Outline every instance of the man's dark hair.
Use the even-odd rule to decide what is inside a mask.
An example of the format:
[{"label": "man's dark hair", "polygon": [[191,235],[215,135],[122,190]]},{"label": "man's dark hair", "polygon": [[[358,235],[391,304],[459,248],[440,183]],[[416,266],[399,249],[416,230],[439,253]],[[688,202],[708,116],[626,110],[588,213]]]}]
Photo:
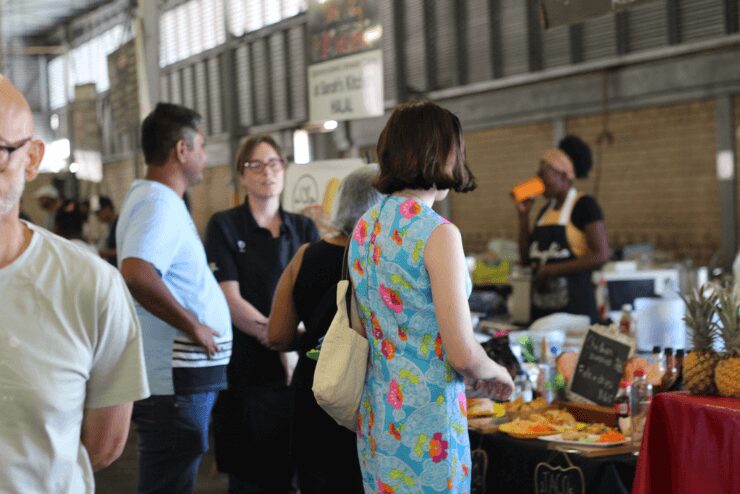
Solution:
[{"label": "man's dark hair", "polygon": [[100,196],[98,200],[99,210],[106,208],[109,208],[110,210],[115,212],[115,210],[113,202],[108,196]]},{"label": "man's dark hair", "polygon": [[[388,194],[408,188],[425,190],[436,186],[437,190],[453,189],[459,192],[466,192],[474,190],[476,186],[475,179],[466,162],[460,119],[451,112],[429,101],[415,101],[399,104],[391,115],[378,140],[377,151],[380,167],[380,174],[375,184],[377,189],[382,193]],[[448,170],[447,163],[451,153],[453,157],[452,167]]]},{"label": "man's dark hair", "polygon": [[144,119],[141,129],[141,144],[146,163],[150,165],[161,165],[165,163],[176,144],[180,139],[185,140],[189,148],[193,146],[193,140],[198,130],[202,125],[202,118],[200,114],[188,108],[178,105],[166,103],[158,103],[154,110]]}]

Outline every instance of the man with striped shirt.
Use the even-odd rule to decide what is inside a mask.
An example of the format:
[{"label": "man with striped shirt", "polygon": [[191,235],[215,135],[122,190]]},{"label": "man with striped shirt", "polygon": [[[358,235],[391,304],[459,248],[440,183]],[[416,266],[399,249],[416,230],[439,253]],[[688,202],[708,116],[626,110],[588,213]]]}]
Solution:
[{"label": "man with striped shirt", "polygon": [[134,181],[123,203],[116,231],[120,270],[137,304],[137,311],[141,321],[147,370],[152,396],[135,404],[133,418],[139,437],[139,469],[138,492],[193,492],[201,455],[207,450],[209,417],[218,391],[226,388],[226,369],[231,353],[232,334],[229,310],[225,298],[208,265],[204,249],[183,199],[186,189],[202,180],[206,160],[205,139],[200,115],[186,107],[160,103],[142,124],[141,143],[147,167],[146,179]]}]

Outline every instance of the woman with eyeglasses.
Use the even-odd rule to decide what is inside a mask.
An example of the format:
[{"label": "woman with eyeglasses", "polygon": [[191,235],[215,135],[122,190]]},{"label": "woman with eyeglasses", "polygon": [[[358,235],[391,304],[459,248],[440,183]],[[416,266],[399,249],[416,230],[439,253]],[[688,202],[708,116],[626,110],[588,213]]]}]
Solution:
[{"label": "woman with eyeglasses", "polygon": [[267,323],[274,291],[285,267],[301,245],[319,240],[318,230],[310,219],[283,211],[280,205],[280,197],[284,187],[285,161],[278,145],[270,136],[258,135],[244,140],[237,153],[236,170],[239,181],[247,194],[243,205],[215,214],[209,221],[206,234],[206,249],[211,266],[228,302],[234,328],[234,340],[231,360],[227,368],[228,390],[220,393],[214,412],[215,452],[219,471],[229,473],[229,493],[280,493],[291,492],[292,473],[289,464],[290,396],[287,384],[290,379],[291,366],[286,355],[267,348]]},{"label": "woman with eyeglasses", "polygon": [[568,136],[561,141],[558,149],[547,149],[541,158],[538,174],[545,186],[544,196],[549,201],[536,216],[534,228],[530,229],[530,213],[533,203],[531,199],[517,203],[519,226],[519,247],[522,263],[535,267],[535,276],[532,294],[532,320],[557,312],[586,315],[595,323],[599,319],[592,276],[593,271],[600,268],[608,259],[608,242],[603,213],[594,197],[579,192],[574,186],[574,179],[586,178],[592,166],[591,153],[588,145],[576,136]]}]

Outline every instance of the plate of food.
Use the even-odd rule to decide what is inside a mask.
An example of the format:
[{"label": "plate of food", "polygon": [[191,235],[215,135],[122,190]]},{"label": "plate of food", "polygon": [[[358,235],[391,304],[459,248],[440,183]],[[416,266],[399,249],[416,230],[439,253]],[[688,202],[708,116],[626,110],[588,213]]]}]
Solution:
[{"label": "plate of food", "polygon": [[522,419],[517,419],[503,424],[499,426],[499,431],[503,432],[513,437],[521,439],[534,439],[543,436],[555,434],[559,432],[556,428],[546,423]]},{"label": "plate of food", "polygon": [[607,447],[623,445],[627,442],[625,437],[622,433],[615,430],[611,430],[600,434],[589,433],[584,431],[573,431],[540,437],[541,440],[560,444],[585,446],[594,447]]},{"label": "plate of food", "polygon": [[467,414],[468,418],[472,418],[491,417],[500,418],[505,415],[505,409],[503,405],[492,401],[491,399],[485,398],[467,398]]}]

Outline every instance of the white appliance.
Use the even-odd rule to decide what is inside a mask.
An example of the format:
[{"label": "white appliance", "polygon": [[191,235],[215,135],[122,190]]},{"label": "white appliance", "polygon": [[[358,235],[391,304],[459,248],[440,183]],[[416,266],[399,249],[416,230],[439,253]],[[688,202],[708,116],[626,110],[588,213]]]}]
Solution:
[{"label": "white appliance", "polygon": [[609,307],[609,317],[617,323],[621,317],[622,305],[631,304],[636,324],[636,342],[638,351],[650,351],[653,346],[680,348],[686,348],[686,327],[682,320],[684,313],[683,303],[678,295],[680,276],[679,270],[674,268],[641,270],[634,268],[634,263],[611,263],[603,270],[593,275],[595,279],[604,279],[607,283]]}]

